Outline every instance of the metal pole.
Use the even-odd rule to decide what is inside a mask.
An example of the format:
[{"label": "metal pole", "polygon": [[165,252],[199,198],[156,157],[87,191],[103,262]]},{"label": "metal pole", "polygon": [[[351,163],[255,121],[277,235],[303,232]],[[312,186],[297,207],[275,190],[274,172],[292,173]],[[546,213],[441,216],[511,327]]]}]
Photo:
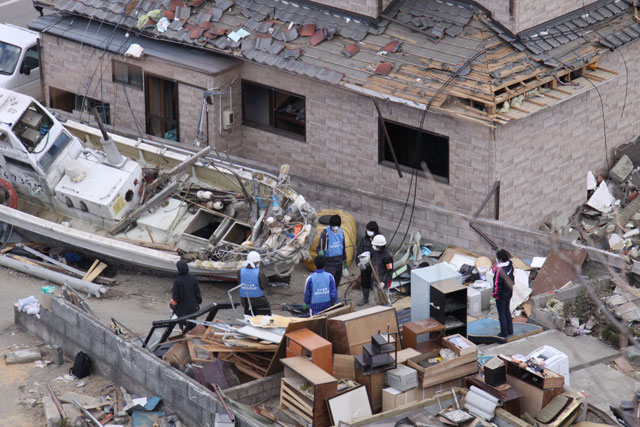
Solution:
[{"label": "metal pole", "polygon": [[0,265],[4,267],[11,268],[30,275],[62,285],[66,285],[77,291],[84,292],[100,297],[108,291],[106,287],[53,271],[43,267],[28,264],[4,255],[0,257]]}]

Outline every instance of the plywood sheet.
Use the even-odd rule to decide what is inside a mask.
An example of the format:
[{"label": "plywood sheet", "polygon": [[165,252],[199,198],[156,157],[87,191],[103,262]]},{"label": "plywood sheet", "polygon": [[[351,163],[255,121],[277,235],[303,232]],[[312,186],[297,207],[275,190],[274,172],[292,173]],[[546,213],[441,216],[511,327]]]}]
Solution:
[{"label": "plywood sheet", "polygon": [[363,347],[371,342],[371,336],[379,332],[387,333],[387,326],[390,332],[394,333],[398,332],[398,326],[396,312],[393,307],[376,306],[371,308],[340,316],[327,320],[328,338],[332,343],[334,353],[357,355],[362,353]]},{"label": "plywood sheet", "polygon": [[531,286],[532,290],[531,296],[535,296],[541,294],[557,290],[570,281],[574,281],[576,277],[576,268],[581,267],[585,260],[587,255],[586,251],[577,249],[561,249],[550,252],[543,266],[537,275]]}]

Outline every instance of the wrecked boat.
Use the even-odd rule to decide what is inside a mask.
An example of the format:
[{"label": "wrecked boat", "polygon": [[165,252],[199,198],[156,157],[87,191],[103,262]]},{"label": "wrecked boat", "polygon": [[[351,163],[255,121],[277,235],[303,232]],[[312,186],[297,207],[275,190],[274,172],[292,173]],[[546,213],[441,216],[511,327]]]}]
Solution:
[{"label": "wrecked boat", "polygon": [[181,258],[189,262],[191,273],[214,279],[235,279],[238,270],[243,267],[249,250],[260,251],[268,275],[285,275],[306,256],[316,233],[317,216],[315,210],[289,184],[287,165],[283,165],[278,176],[234,164],[228,159],[206,157],[212,150],[208,146],[197,153],[144,139],[135,140],[108,134],[98,118],[100,129],[69,121],[62,122],[33,98],[7,90],[0,90],[0,220],[25,235],[56,242],[136,267],[159,272],[175,272],[175,264]]}]

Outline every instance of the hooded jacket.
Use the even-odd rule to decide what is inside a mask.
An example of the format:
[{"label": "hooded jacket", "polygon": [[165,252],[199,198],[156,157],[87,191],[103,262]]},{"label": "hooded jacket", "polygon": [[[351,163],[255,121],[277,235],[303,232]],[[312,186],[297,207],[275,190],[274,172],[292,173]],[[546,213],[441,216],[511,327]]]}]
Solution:
[{"label": "hooded jacket", "polygon": [[509,299],[512,297],[514,282],[514,267],[510,260],[506,262],[500,263],[495,266],[494,291],[492,295],[496,300],[505,299]]},{"label": "hooded jacket", "polygon": [[170,305],[174,310],[178,317],[190,314],[198,311],[199,306],[202,302],[201,294],[197,279],[193,275],[189,274],[189,269],[188,265],[185,261],[181,260],[177,264],[177,268],[179,275],[173,282],[172,299]]}]

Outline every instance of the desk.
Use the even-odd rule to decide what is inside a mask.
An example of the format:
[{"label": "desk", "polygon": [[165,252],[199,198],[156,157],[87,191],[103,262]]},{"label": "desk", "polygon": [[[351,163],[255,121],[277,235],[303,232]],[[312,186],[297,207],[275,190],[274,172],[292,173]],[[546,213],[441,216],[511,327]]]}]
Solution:
[{"label": "desk", "polygon": [[520,416],[520,400],[523,396],[523,394],[517,391],[515,388],[511,387],[505,390],[501,391],[485,383],[483,378],[479,373],[465,378],[465,383],[467,387],[473,385],[499,399],[503,402],[503,409],[515,416],[519,418]]}]

